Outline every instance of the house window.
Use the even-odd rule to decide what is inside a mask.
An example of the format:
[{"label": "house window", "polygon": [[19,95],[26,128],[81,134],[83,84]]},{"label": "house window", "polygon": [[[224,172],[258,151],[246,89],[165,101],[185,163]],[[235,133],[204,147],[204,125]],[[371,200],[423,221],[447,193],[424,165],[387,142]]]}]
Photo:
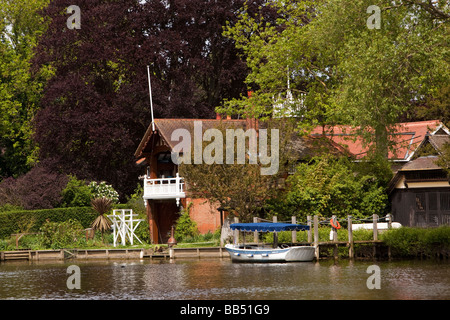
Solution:
[{"label": "house window", "polygon": [[416,211],[425,211],[426,207],[426,200],[425,193],[416,193],[415,196],[416,207]]},{"label": "house window", "polygon": [[437,193],[436,192],[430,193],[432,192],[428,193],[428,200],[429,210],[438,210],[437,204],[438,205],[437,197]]},{"label": "house window", "polygon": [[441,211],[450,211],[450,192],[444,192],[440,193],[440,207]]}]

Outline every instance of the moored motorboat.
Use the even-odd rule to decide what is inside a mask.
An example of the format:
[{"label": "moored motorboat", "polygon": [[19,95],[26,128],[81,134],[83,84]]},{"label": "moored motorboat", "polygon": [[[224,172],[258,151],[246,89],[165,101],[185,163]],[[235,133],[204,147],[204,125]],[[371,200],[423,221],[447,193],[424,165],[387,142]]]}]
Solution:
[{"label": "moored motorboat", "polygon": [[315,252],[315,247],[311,246],[298,246],[273,248],[269,248],[260,246],[240,245],[226,244],[225,248],[229,253],[232,261],[239,262],[300,262],[313,261]]},{"label": "moored motorboat", "polygon": [[[228,252],[233,262],[300,262],[313,261],[315,256],[315,246],[289,246],[285,245],[277,246],[273,248],[262,245],[238,244],[228,244],[224,246]],[[230,226],[232,230],[236,230],[250,232],[258,231],[259,232],[269,232],[292,231],[299,231],[308,230],[309,226],[297,224],[275,223],[235,223]]]}]

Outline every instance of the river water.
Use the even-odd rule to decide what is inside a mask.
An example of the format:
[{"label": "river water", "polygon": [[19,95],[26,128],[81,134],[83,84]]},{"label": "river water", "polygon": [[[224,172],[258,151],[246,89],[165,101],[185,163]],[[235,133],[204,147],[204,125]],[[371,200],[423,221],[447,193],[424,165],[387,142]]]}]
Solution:
[{"label": "river water", "polygon": [[[118,299],[211,300],[281,300],[304,299],[322,300],[337,299],[401,299],[450,300],[450,261],[419,260],[386,262],[374,261],[357,261],[341,260],[336,263],[332,260],[316,262],[273,264],[241,264],[233,263],[228,259],[197,259],[193,260],[157,261],[143,260],[89,261],[78,260],[61,262],[8,262],[0,263],[0,299],[99,299],[106,300]],[[71,272],[66,271],[71,264],[79,267],[79,288],[69,289],[67,283],[76,284]],[[370,271],[373,264],[379,272]],[[378,282],[379,287],[368,289]]]}]

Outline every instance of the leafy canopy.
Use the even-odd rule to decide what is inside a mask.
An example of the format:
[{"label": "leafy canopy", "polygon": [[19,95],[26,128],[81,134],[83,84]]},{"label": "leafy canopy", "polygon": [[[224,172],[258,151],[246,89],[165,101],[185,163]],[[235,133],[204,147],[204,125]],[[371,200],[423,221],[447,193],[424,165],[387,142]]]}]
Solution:
[{"label": "leafy canopy", "polygon": [[247,65],[251,71],[246,80],[249,89],[253,91],[251,99],[252,111],[248,107],[248,98],[226,100],[218,111],[245,116],[258,114],[269,118],[273,113],[273,106],[281,101],[285,111],[293,109],[301,120],[299,126],[306,130],[319,125],[348,124],[357,128],[357,133],[364,138],[365,143],[375,145],[373,152],[385,156],[392,145],[388,133],[401,116],[409,113],[414,105],[425,101],[450,81],[450,69],[448,56],[449,8],[445,1],[425,2],[403,0],[397,1],[384,0],[379,2],[381,24],[379,29],[370,29],[367,25],[370,14],[366,9],[374,3],[369,0],[336,0],[304,1],[278,0],[270,3],[278,10],[279,18],[274,22],[266,21],[262,15],[252,15],[243,7],[237,24],[228,26],[224,34],[235,41],[238,48],[245,53]]}]

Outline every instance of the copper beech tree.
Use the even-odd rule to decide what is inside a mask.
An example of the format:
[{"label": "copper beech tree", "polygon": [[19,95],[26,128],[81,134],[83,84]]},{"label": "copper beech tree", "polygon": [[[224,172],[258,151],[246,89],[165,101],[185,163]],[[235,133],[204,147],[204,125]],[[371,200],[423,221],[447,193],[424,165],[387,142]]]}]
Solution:
[{"label": "copper beech tree", "polygon": [[[41,14],[49,20],[49,27],[38,44],[34,61],[35,67],[50,66],[54,72],[54,76],[46,85],[42,99],[42,106],[34,120],[35,139],[40,149],[40,158],[51,160],[52,168],[76,175],[79,179],[107,181],[123,194],[132,194],[142,169],[135,165],[133,155],[151,120],[146,66],[150,65],[154,113],[156,118],[210,118],[215,116],[214,108],[225,98],[239,97],[246,89],[244,84],[247,68],[239,56],[233,41],[222,35],[224,24],[235,21],[243,0],[231,1],[227,0],[211,1],[190,0],[146,1],[126,0],[120,1],[80,0],[75,3],[80,9],[80,27],[72,29],[67,27],[67,21],[72,16],[65,11],[73,2],[64,0],[54,0]],[[259,0],[252,5],[252,10],[256,10]]]}]

